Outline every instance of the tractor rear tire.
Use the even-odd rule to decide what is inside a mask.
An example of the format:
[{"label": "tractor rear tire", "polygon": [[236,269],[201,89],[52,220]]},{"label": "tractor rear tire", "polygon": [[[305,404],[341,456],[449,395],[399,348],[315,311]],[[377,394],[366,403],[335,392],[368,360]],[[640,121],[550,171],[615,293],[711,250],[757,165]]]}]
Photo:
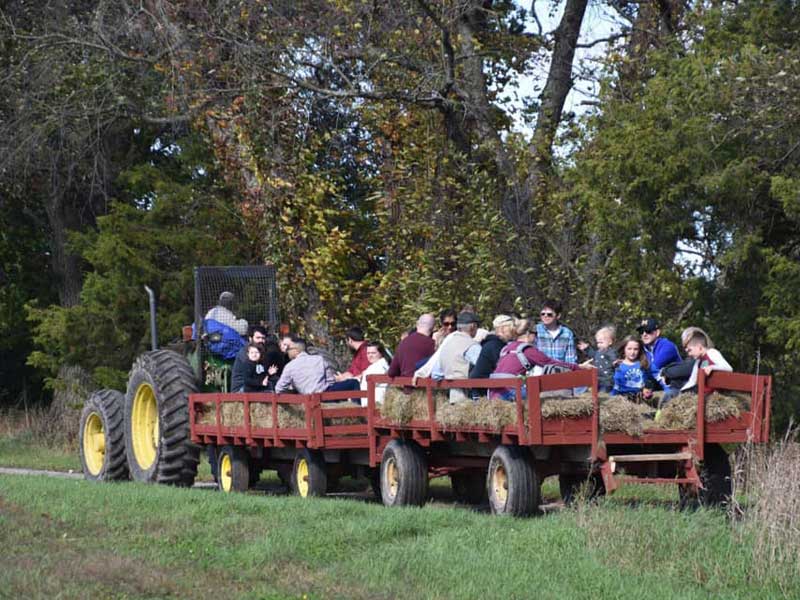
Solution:
[{"label": "tractor rear tire", "polygon": [[250,467],[249,469],[250,458],[249,454],[243,447],[226,445],[218,453],[218,488],[222,491],[227,493],[234,492],[246,492],[250,486]]},{"label": "tractor rear tire", "polygon": [[321,452],[304,448],[296,455],[292,471],[291,484],[292,491],[297,495],[304,498],[313,496],[320,497],[326,494],[328,486],[326,465]]},{"label": "tractor rear tire", "polygon": [[475,505],[485,504],[488,500],[486,482],[482,473],[478,472],[465,470],[451,473],[450,478],[454,498],[458,501],[466,504]]},{"label": "tractor rear tire", "polygon": [[380,473],[381,498],[385,506],[421,506],[426,502],[428,494],[428,484],[427,459],[422,449],[415,442],[398,439],[392,439],[383,451]]},{"label": "tractor rear tire", "polygon": [[132,477],[136,481],[168,484],[180,486],[191,486],[196,476],[199,459],[199,447],[190,441],[188,395],[197,391],[194,374],[187,360],[175,352],[167,350],[155,350],[140,355],[134,363],[129,378],[124,410],[126,454]]},{"label": "tractor rear tire", "polygon": [[496,448],[490,460],[486,483],[491,512],[500,515],[525,516],[536,514],[539,510],[540,496],[540,487],[536,473],[531,463],[530,454],[526,449],[518,446],[502,445]]},{"label": "tractor rear tire", "polygon": [[82,468],[84,476],[87,480],[100,481],[125,480],[129,478],[125,449],[123,411],[124,407],[124,394],[115,390],[104,389],[94,392],[85,403],[80,416],[79,435],[79,445]]}]

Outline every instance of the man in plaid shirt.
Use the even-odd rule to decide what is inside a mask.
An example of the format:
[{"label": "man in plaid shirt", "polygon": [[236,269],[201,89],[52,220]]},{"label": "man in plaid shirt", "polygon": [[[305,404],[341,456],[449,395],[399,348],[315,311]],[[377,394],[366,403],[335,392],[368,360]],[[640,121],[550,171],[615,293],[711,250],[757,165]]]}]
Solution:
[{"label": "man in plaid shirt", "polygon": [[569,363],[577,363],[577,357],[574,334],[570,329],[559,322],[562,310],[562,306],[560,302],[548,299],[544,303],[540,312],[541,322],[536,325],[536,344],[538,349],[552,359]]}]

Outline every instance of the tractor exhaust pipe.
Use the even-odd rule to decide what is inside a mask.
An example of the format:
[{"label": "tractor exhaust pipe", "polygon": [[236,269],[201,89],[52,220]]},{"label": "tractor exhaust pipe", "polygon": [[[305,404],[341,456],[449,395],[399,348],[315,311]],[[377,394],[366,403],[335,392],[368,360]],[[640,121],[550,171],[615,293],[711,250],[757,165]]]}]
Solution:
[{"label": "tractor exhaust pipe", "polygon": [[150,318],[151,340],[151,346],[153,351],[158,350],[157,324],[156,323],[156,304],[154,292],[149,286],[145,285],[144,288],[149,296]]}]

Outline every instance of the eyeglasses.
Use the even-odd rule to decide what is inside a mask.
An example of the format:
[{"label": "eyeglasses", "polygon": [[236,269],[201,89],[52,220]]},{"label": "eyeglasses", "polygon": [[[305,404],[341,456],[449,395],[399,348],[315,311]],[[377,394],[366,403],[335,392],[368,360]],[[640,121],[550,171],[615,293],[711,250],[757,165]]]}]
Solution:
[{"label": "eyeglasses", "polygon": [[456,324],[455,321],[443,321],[442,323],[442,327],[455,327]]},{"label": "eyeglasses", "polygon": [[541,313],[540,311],[540,316],[547,317],[554,317],[555,315],[555,313],[554,312],[546,311],[542,311]]}]

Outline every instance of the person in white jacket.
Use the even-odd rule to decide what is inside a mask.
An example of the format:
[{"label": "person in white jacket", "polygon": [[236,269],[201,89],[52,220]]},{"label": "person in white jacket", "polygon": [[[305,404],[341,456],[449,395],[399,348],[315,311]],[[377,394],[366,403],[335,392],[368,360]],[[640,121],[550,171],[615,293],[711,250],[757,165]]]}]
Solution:
[{"label": "person in white jacket", "polygon": [[731,372],[733,370],[731,366],[719,351],[711,346],[710,340],[701,330],[693,333],[689,339],[685,344],[685,349],[689,357],[695,360],[692,372],[688,380],[681,389],[682,392],[691,390],[697,386],[698,373],[701,368],[707,376],[714,370]]},{"label": "person in white jacket", "polygon": [[[370,363],[368,367],[362,372],[359,378],[361,390],[367,391],[368,387],[367,377],[370,375],[385,375],[389,369],[389,364],[385,355],[382,345],[376,342],[367,342],[366,351],[366,356]],[[376,404],[382,404],[386,391],[387,384],[380,384],[375,387],[375,398]],[[361,406],[367,406],[368,398],[361,398]]]},{"label": "person in white jacket", "polygon": [[223,291],[220,295],[217,305],[211,308],[204,317],[208,319],[214,320],[233,329],[238,333],[243,336],[247,335],[248,329],[248,321],[244,319],[238,319],[232,310],[235,299],[235,295],[229,291]]}]

